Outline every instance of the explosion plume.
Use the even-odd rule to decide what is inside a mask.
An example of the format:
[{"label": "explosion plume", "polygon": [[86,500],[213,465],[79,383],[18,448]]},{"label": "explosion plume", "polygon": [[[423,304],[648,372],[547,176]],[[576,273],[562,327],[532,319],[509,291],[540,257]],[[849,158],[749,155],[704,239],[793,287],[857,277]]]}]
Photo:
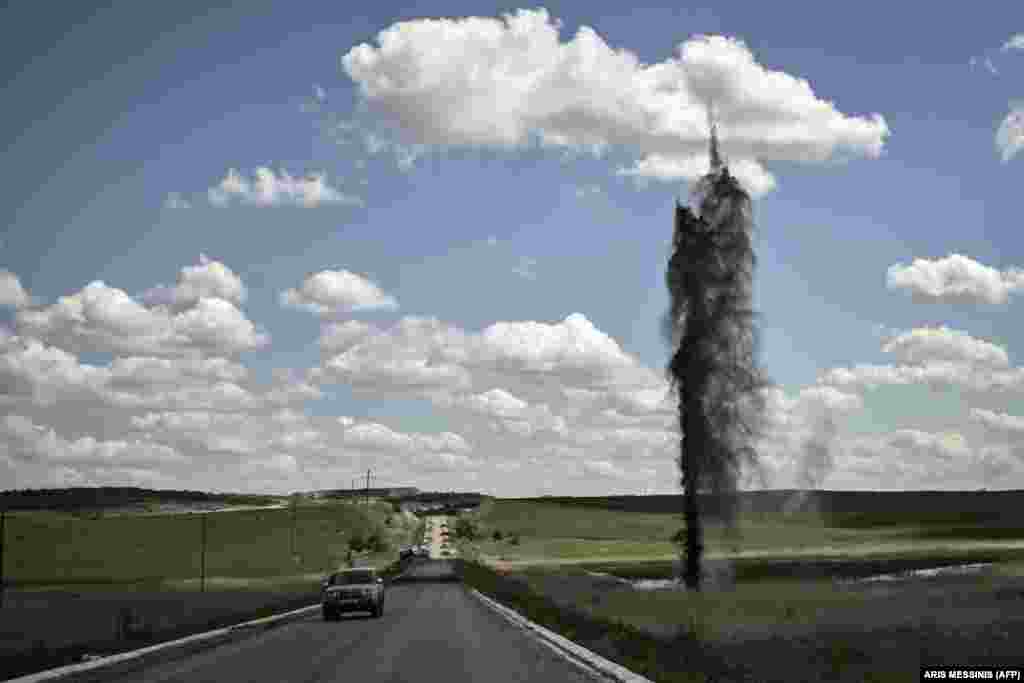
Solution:
[{"label": "explosion plume", "polygon": [[664,332],[675,349],[668,366],[669,379],[677,395],[681,438],[679,464],[684,492],[685,544],[683,577],[688,588],[699,590],[703,544],[699,493],[713,505],[713,511],[732,529],[735,519],[737,482],[744,464],[757,465],[754,445],[765,406],[761,390],[767,383],[758,366],[758,337],[752,305],[752,292],[755,257],[752,244],[752,210],[750,197],[730,173],[718,150],[717,125],[710,121],[710,171],[695,184],[693,199],[695,211],[676,202],[673,250],[665,276],[671,304],[664,321]]}]

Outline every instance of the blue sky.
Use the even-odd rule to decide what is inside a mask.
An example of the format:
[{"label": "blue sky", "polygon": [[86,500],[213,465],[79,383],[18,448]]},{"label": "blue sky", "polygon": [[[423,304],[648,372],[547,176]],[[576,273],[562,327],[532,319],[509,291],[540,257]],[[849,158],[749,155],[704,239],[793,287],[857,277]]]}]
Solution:
[{"label": "blue sky", "polygon": [[[1024,247],[1018,230],[1024,53],[1012,40],[1024,29],[1024,12],[945,9],[922,26],[920,12],[896,3],[817,7],[731,3],[673,9],[562,3],[534,6],[520,36],[533,47],[521,54],[504,42],[517,6],[458,2],[402,7],[381,2],[357,15],[337,4],[248,2],[213,11],[196,2],[157,6],[115,1],[100,9],[63,8],[60,16],[25,2],[2,9],[5,192],[0,203],[0,264],[21,288],[0,307],[6,365],[0,366],[0,471],[12,486],[105,483],[257,490],[343,485],[370,466],[385,483],[482,490],[503,494],[675,491],[669,410],[629,402],[630,391],[655,390],[669,352],[659,333],[673,201],[686,198],[699,136],[668,122],[658,131],[630,119],[637,110],[672,115],[613,55],[625,50],[641,65],[678,64],[680,43],[695,49],[676,75],[696,74],[688,96],[724,88],[722,137],[726,155],[755,195],[758,267],[756,297],[764,335],[762,363],[777,385],[763,451],[770,484],[789,487],[807,470],[801,447],[829,413],[841,424],[826,472],[811,485],[839,488],[1024,487],[1024,412],[1014,351],[1024,339],[1014,298]],[[114,340],[132,325],[103,316],[75,323],[59,317],[56,303],[99,280],[152,310],[151,287],[189,282],[182,269],[212,264],[211,278],[243,283],[245,293],[223,309],[243,335],[160,344]],[[236,364],[230,381],[256,397],[243,407],[167,398],[171,379],[112,379],[129,359],[158,359],[199,395],[230,380],[182,371],[186,357]],[[326,315],[281,302],[314,273],[354,273],[398,306],[372,305],[341,286],[326,298]],[[411,346],[464,379],[426,389],[381,370],[390,355],[413,358]],[[510,95],[487,89],[488,77],[530,58],[567,81]],[[219,205],[210,193],[234,170],[250,187],[262,167],[282,194],[262,203],[240,189]],[[559,49],[585,45],[599,57],[562,70],[540,47],[556,19]],[[317,343],[330,324],[368,325],[355,344],[328,352]],[[426,318],[469,339],[437,342],[437,332],[396,333],[408,318]],[[27,359],[31,352],[56,357],[73,376],[97,376],[88,389]],[[464,17],[490,18],[447,35],[412,30],[428,17],[453,27]],[[606,372],[605,361],[631,379],[581,384],[573,371]],[[457,84],[477,59],[484,96]],[[176,299],[166,315],[188,315],[198,297]],[[405,37],[411,52],[379,42],[383,30]],[[401,93],[394,82],[420,80],[418,93]],[[205,439],[174,415],[207,425]],[[231,438],[277,423],[241,445]],[[586,409],[574,404],[582,387],[593,393]],[[600,156],[590,152],[593,138],[609,142]],[[266,398],[274,390],[295,392],[289,400]],[[322,185],[291,182],[315,173]],[[577,312],[587,324],[565,324]]]}]

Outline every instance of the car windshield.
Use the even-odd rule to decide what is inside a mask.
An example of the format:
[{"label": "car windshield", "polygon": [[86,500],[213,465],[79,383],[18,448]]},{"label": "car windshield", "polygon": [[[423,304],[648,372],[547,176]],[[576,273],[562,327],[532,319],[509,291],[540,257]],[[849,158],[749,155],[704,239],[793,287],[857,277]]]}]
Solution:
[{"label": "car windshield", "polygon": [[374,583],[375,578],[373,572],[365,571],[360,572],[348,572],[335,574],[330,577],[329,585],[342,585],[363,584]]}]

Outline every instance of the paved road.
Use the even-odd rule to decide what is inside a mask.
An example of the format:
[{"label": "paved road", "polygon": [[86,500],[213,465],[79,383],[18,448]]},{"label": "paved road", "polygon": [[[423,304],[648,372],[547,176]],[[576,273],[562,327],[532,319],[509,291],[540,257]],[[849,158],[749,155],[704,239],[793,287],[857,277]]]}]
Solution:
[{"label": "paved road", "polygon": [[475,683],[481,681],[547,683],[594,683],[594,679],[531,638],[480,603],[459,583],[450,580],[450,566],[445,561],[423,561],[408,572],[412,581],[388,586],[383,617],[376,619],[357,614],[345,615],[340,622],[324,622],[318,614],[269,629],[233,637],[225,642],[193,653],[176,652],[151,661],[130,663],[67,679],[75,683],[107,681],[119,683],[310,683],[351,681]]}]

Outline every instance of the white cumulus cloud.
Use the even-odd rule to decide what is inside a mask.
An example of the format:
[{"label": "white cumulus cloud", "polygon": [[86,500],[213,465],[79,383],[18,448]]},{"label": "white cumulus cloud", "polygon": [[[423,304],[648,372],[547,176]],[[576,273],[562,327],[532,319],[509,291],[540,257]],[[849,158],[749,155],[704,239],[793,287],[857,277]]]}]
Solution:
[{"label": "white cumulus cloud", "polygon": [[20,282],[19,278],[12,272],[5,270],[0,270],[0,306],[7,306],[15,308],[20,308],[31,304],[31,298]]},{"label": "white cumulus cloud", "polygon": [[917,328],[897,335],[883,344],[883,351],[894,354],[900,361],[908,363],[925,363],[933,361],[964,362],[998,368],[1005,368],[1009,366],[1009,358],[1005,349],[997,345],[975,338],[964,332],[942,326],[931,328]]},{"label": "white cumulus cloud", "polygon": [[926,302],[986,304],[1006,304],[1010,294],[1024,289],[1024,271],[1014,268],[1001,271],[982,264],[964,255],[953,253],[946,257],[932,260],[918,257],[909,265],[897,263],[887,270],[887,285],[890,290],[903,290],[909,292],[915,301]]},{"label": "white cumulus cloud", "polygon": [[347,270],[325,270],[308,276],[298,289],[293,288],[283,291],[280,298],[282,305],[308,310],[322,316],[371,310],[394,310],[398,308],[398,301],[392,296],[387,294],[377,285],[365,277]]},{"label": "white cumulus cloud", "polygon": [[631,173],[659,178],[690,177],[706,151],[708,135],[706,108],[711,102],[722,133],[723,151],[755,194],[767,191],[774,182],[759,163],[772,160],[819,162],[834,158],[879,156],[889,131],[882,115],[850,116],[840,112],[832,102],[820,98],[805,79],[764,67],[742,41],[724,36],[696,36],[678,45],[677,56],[646,65],[630,50],[613,48],[593,29],[583,25],[570,40],[560,39],[560,23],[542,9],[522,9],[499,18],[477,17],[408,20],[396,23],[378,33],[376,43],[353,46],[342,59],[342,67],[358,86],[362,97],[400,129],[401,134],[417,144],[521,147],[538,138],[543,145],[598,152],[614,145],[636,154],[639,160]]},{"label": "white cumulus cloud", "polygon": [[198,265],[183,267],[179,275],[177,284],[173,287],[159,285],[143,293],[142,299],[145,303],[153,305],[192,306],[200,299],[206,297],[221,298],[239,305],[245,301],[246,289],[240,277],[224,264],[201,254]]}]

